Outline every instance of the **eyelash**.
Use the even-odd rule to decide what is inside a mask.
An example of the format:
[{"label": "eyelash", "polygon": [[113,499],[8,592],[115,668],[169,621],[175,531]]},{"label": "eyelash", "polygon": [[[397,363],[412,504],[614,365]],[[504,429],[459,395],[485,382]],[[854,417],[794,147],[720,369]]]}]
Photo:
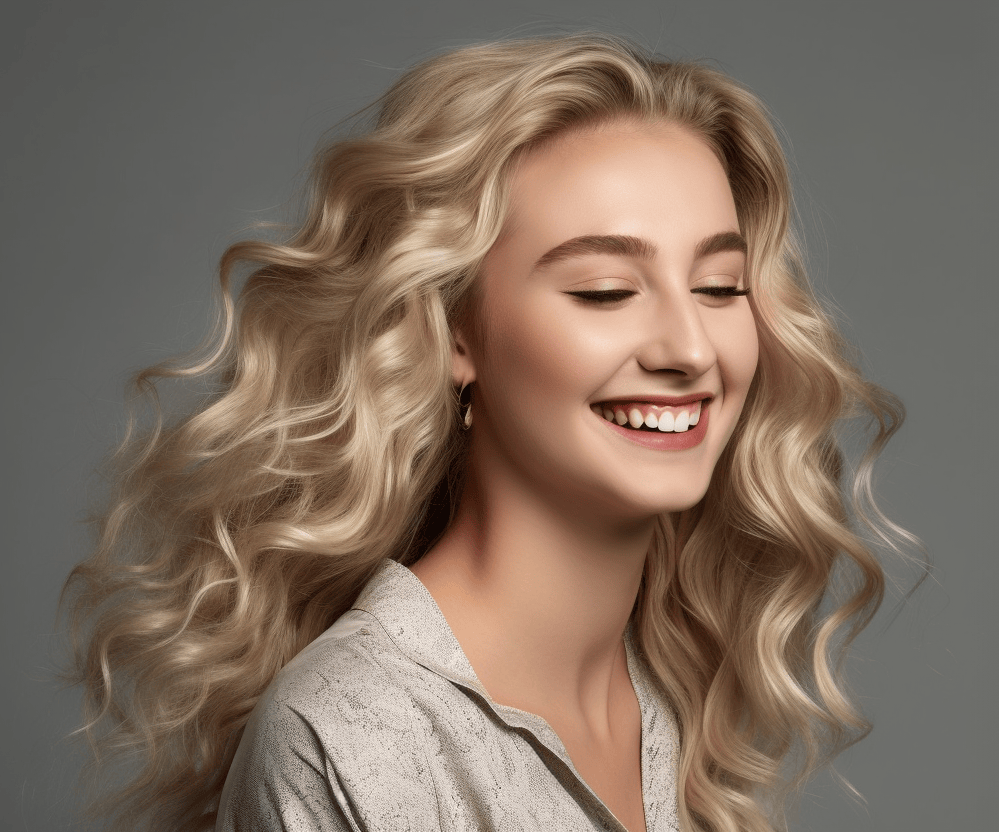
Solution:
[{"label": "eyelash", "polygon": [[694,292],[717,297],[739,297],[749,295],[750,291],[748,288],[740,290],[733,287],[702,287],[693,290]]},{"label": "eyelash", "polygon": [[600,303],[609,303],[618,302],[634,295],[635,293],[629,290],[581,290],[566,293],[585,301]]},{"label": "eyelash", "polygon": [[[566,293],[585,301],[597,303],[613,303],[621,301],[637,293],[627,290],[581,290]],[[708,295],[712,297],[736,297],[747,296],[750,292],[749,288],[740,290],[733,287],[703,287],[692,290],[693,292]]]}]

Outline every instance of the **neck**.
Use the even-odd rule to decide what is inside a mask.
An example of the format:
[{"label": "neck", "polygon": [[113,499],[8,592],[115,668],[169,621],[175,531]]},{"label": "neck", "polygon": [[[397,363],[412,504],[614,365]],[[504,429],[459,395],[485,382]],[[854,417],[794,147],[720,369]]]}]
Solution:
[{"label": "neck", "polygon": [[495,701],[537,713],[555,708],[595,723],[606,713],[615,670],[619,674],[624,660],[623,635],[635,602],[656,518],[624,523],[610,521],[588,507],[571,506],[525,489],[522,482],[495,476],[495,466],[487,483],[478,477],[473,463],[455,519],[439,542],[412,568],[437,601],[483,685]]}]

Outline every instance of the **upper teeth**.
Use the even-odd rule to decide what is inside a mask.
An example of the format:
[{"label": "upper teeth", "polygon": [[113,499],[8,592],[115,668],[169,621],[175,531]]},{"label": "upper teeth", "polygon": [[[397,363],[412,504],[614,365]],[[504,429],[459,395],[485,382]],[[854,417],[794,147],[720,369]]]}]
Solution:
[{"label": "upper teeth", "polygon": [[593,405],[594,411],[606,420],[622,426],[627,425],[636,429],[644,426],[664,432],[684,432],[698,423],[701,410],[702,400],[676,407],[662,407],[644,404],[613,404]]}]

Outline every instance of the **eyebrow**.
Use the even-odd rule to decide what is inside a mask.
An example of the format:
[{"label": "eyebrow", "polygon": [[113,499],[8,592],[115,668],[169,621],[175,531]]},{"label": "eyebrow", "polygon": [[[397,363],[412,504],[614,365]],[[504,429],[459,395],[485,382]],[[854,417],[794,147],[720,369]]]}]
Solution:
[{"label": "eyebrow", "polygon": [[657,248],[647,240],[625,235],[583,235],[563,242],[542,255],[535,263],[534,268],[541,269],[570,258],[591,254],[610,254],[650,260],[657,254]]},{"label": "eyebrow", "polygon": [[[653,259],[658,252],[657,247],[648,240],[627,235],[583,235],[563,242],[542,255],[534,265],[533,269],[543,269],[566,259],[593,254],[606,254],[630,257],[647,260]],[[718,233],[705,238],[698,243],[695,252],[695,259],[730,251],[746,254],[748,250],[747,242],[741,233],[730,231]]]},{"label": "eyebrow", "polygon": [[698,244],[695,251],[695,260],[715,254],[726,252],[737,252],[748,255],[748,244],[742,233],[731,231],[719,233],[703,239]]}]

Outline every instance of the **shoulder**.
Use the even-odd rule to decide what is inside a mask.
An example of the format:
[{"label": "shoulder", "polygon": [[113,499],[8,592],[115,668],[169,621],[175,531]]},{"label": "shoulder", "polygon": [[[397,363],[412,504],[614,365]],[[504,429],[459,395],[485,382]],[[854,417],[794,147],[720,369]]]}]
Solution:
[{"label": "shoulder", "polygon": [[[423,717],[422,699],[440,681],[400,652],[369,613],[352,609],[279,673],[254,709],[229,772],[219,817],[265,812],[284,819],[285,803],[294,802],[294,817],[315,815],[318,828],[409,828],[431,828],[439,813],[425,749],[431,726]],[[355,818],[336,826],[325,811]],[[405,817],[408,823],[399,827],[399,817]]]},{"label": "shoulder", "polygon": [[447,682],[417,663],[398,649],[371,613],[354,609],[345,614],[334,625],[306,648],[281,671],[266,694],[268,711],[291,711],[312,728],[319,740],[332,746],[339,746],[355,731],[362,733],[367,741],[379,733],[397,735],[421,731],[422,701]]}]

